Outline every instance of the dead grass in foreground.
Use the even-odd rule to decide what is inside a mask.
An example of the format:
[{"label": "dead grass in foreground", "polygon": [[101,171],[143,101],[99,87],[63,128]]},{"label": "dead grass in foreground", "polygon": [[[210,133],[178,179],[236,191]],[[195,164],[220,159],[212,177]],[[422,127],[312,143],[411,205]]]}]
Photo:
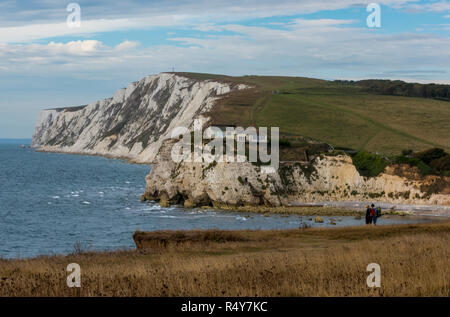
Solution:
[{"label": "dead grass in foreground", "polygon": [[[450,296],[450,221],[441,223],[371,227],[334,228],[330,229],[305,229],[274,231],[208,231],[136,233],[135,238],[140,237],[143,249],[135,251],[124,251],[96,253],[17,260],[0,260],[0,296]],[[74,262],[80,264],[82,270],[81,289],[71,289],[66,286],[66,265]],[[381,289],[369,289],[366,285],[367,265],[374,262],[381,265]],[[154,243],[164,239],[167,243]]]}]

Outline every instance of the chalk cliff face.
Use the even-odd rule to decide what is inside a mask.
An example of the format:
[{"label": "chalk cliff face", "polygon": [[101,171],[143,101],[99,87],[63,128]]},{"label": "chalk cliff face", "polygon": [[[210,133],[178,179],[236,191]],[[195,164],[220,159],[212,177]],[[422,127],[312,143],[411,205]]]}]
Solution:
[{"label": "chalk cliff face", "polygon": [[99,155],[127,159],[140,163],[148,163],[153,160],[163,140],[169,137],[174,127],[190,127],[195,118],[204,117],[206,112],[210,110],[218,98],[234,90],[245,89],[246,85],[234,85],[206,80],[202,81],[191,79],[174,74],[162,73],[163,74],[149,76],[116,92],[113,98],[102,100],[83,107],[48,110],[44,110],[39,114],[32,141],[32,146],[43,151]]},{"label": "chalk cliff face", "polygon": [[407,168],[400,166],[387,169],[377,177],[371,178],[360,176],[350,157],[344,155],[336,156],[319,156],[309,164],[291,163],[281,163],[277,173],[264,174],[259,167],[248,163],[220,163],[214,164],[187,162],[176,163],[171,160],[171,149],[175,141],[169,140],[164,143],[147,178],[147,185],[143,200],[155,200],[164,205],[182,203],[186,206],[221,205],[235,206],[248,205],[286,206],[301,203],[328,201],[370,201],[389,202],[399,204],[450,205],[450,178],[431,176],[423,178],[416,175],[408,178],[398,175],[396,169]]}]

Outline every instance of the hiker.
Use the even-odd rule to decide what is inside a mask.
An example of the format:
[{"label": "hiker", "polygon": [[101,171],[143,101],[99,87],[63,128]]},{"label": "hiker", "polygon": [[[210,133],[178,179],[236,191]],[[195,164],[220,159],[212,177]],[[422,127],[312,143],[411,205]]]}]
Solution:
[{"label": "hiker", "polygon": [[375,216],[373,221],[374,223],[375,226],[376,224],[376,222],[379,217],[381,217],[382,213],[381,210],[381,206],[380,208],[379,206],[375,208],[375,213],[376,211]]},{"label": "hiker", "polygon": [[373,226],[376,226],[377,218],[378,218],[377,216],[377,212],[375,208],[375,206],[373,203],[371,206],[370,212],[373,224],[375,225]]},{"label": "hiker", "polygon": [[365,218],[366,222],[366,225],[368,225],[372,223],[371,209],[368,204],[366,207],[366,214]]}]

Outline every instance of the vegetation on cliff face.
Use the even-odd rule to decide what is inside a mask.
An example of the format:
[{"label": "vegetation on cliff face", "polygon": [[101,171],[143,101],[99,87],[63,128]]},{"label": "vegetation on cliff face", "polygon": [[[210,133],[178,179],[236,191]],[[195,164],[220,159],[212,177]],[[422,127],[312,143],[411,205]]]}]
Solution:
[{"label": "vegetation on cliff face", "polygon": [[361,175],[371,177],[376,176],[383,172],[386,166],[398,164],[406,164],[412,167],[417,167],[422,176],[431,175],[450,176],[450,155],[442,149],[437,148],[433,148],[425,151],[415,153],[411,150],[403,150],[401,155],[387,157],[377,154],[361,151],[352,156],[353,163]]},{"label": "vegetation on cliff face", "polygon": [[361,151],[352,157],[353,163],[357,169],[361,176],[374,177],[378,175],[383,172],[388,163],[385,158],[379,155]]}]

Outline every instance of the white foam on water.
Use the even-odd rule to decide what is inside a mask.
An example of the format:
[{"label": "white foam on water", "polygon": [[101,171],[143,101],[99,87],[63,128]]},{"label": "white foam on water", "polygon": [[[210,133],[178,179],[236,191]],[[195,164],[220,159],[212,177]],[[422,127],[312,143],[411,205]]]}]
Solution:
[{"label": "white foam on water", "polygon": [[52,196],[53,199],[60,199],[60,196]]},{"label": "white foam on water", "polygon": [[225,215],[221,215],[216,217],[229,218],[234,218],[236,217],[231,215],[229,216]]},{"label": "white foam on water", "polygon": [[238,220],[247,221],[247,218],[239,216],[234,219]]},{"label": "white foam on water", "polygon": [[158,217],[161,218],[177,218],[179,217],[167,215],[162,215]]},{"label": "white foam on water", "polygon": [[90,205],[91,203],[87,201],[83,201],[83,204]]},{"label": "white foam on water", "polygon": [[79,195],[77,194],[72,194],[72,197],[79,197]]},{"label": "white foam on water", "polygon": [[152,212],[153,210],[157,210],[161,208],[157,205],[153,205],[155,206],[150,206],[145,208],[137,209],[134,210],[137,212]]}]

